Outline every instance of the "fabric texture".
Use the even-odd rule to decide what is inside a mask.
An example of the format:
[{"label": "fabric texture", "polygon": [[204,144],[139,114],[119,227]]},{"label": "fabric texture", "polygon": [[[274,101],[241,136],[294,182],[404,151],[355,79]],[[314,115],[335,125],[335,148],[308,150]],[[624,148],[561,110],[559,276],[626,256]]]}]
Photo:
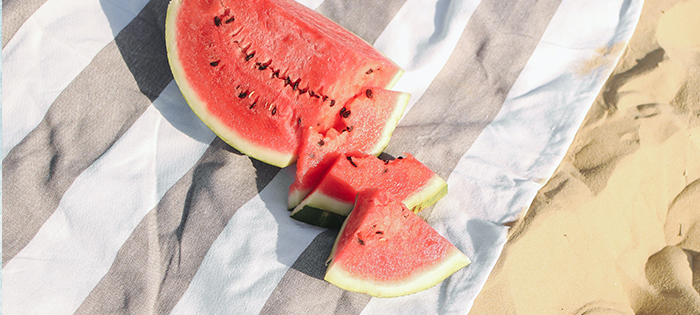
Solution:
[{"label": "fabric texture", "polygon": [[466,314],[497,260],[506,239],[508,223],[515,220],[558,166],[592,103],[617,62],[635,28],[642,6],[642,0],[609,1],[387,0],[376,1],[308,0],[299,1],[357,34],[399,64],[406,72],[393,89],[411,93],[410,103],[385,152],[395,156],[407,151],[448,181],[449,194],[421,215],[474,262],[433,288],[401,298],[381,299],[342,290],[324,281],[324,263],[337,232],[292,221],[286,208],[287,192],[294,175],[294,166],[280,169],[249,158],[219,140],[190,110],[170,74],[163,35],[168,0],[53,0],[22,2],[3,0],[3,101],[2,124],[3,245],[2,254],[3,314]]}]

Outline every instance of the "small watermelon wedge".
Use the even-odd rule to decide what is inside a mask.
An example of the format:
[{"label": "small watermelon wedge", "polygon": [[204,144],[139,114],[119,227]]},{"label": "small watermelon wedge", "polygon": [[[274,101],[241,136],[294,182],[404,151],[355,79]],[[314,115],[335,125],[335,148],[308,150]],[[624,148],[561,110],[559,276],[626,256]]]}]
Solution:
[{"label": "small watermelon wedge", "polygon": [[339,113],[345,103],[364,91],[363,87],[391,88],[404,71],[385,56],[363,40],[325,17],[293,0],[219,0],[171,0],[167,11],[165,35],[168,57],[173,75],[185,99],[198,117],[223,140],[243,153],[269,164],[283,167],[296,162],[303,131],[309,128],[324,134],[339,123]]},{"label": "small watermelon wedge", "polygon": [[347,152],[357,151],[372,155],[379,155],[387,145],[391,136],[407,105],[410,95],[402,92],[366,87],[357,95],[346,103],[338,112],[340,120],[323,135],[311,128],[306,129],[300,146],[298,159],[296,167],[295,181],[290,185],[288,197],[288,209],[294,209],[320,181],[327,171],[340,154]]},{"label": "small watermelon wedge", "polygon": [[447,193],[447,183],[436,174],[410,154],[406,153],[394,160],[381,160],[373,155],[369,155],[355,151],[345,154],[340,154],[336,159],[320,182],[302,202],[296,206],[290,216],[296,220],[319,226],[333,228],[339,228],[345,216],[349,214],[353,207],[358,191],[371,188],[377,188],[389,193],[402,202],[411,210],[416,213],[433,204]]},{"label": "small watermelon wedge", "polygon": [[433,287],[460,269],[468,265],[470,261],[464,254],[425,222],[388,193],[375,189],[359,191],[354,208],[342,226],[333,246],[329,259],[329,263],[324,279],[329,282],[345,290],[364,293],[377,297],[393,297],[411,294]]}]

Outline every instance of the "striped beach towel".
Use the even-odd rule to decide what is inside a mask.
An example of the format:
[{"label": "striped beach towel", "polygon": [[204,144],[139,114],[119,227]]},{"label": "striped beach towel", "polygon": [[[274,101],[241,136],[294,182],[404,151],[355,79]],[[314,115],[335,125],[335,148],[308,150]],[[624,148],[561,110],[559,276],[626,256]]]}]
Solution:
[{"label": "striped beach towel", "polygon": [[559,164],[585,115],[626,46],[639,18],[643,0],[299,0],[304,4],[357,34],[407,70],[394,89],[411,93],[411,101],[385,152],[395,156],[407,151],[448,181],[449,193],[429,210],[426,220],[474,262],[431,289],[404,297],[385,299],[344,291],[324,281],[325,261],[338,231],[313,227],[290,219],[286,208],[287,190],[294,178],[294,166],[281,169],[253,160],[222,142],[197,119],[183,99],[169,69],[164,39],[164,25],[168,0],[2,0],[2,312],[8,314],[466,314],[500,254],[508,228]]}]

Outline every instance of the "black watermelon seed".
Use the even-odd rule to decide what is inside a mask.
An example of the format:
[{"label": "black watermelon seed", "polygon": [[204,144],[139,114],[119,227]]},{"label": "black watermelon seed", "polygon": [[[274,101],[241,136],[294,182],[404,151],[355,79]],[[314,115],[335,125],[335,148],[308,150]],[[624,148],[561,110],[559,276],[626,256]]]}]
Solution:
[{"label": "black watermelon seed", "polygon": [[220,61],[221,60],[217,60],[217,61],[210,62],[210,65],[214,67],[218,65]]},{"label": "black watermelon seed", "polygon": [[383,173],[387,173],[388,171],[388,169],[384,169],[383,172]]},{"label": "black watermelon seed", "polygon": [[340,116],[344,118],[348,118],[350,116],[351,112],[352,111],[347,110],[345,111],[341,111]]},{"label": "black watermelon seed", "polygon": [[298,81],[295,81],[292,87],[293,91],[296,91],[300,82],[300,80],[296,80]]},{"label": "black watermelon seed", "polygon": [[276,70],[272,73],[272,77],[279,77],[279,74],[280,70]]},{"label": "black watermelon seed", "polygon": [[246,55],[245,60],[246,61],[248,61],[254,57],[255,53],[254,51],[253,53]]},{"label": "black watermelon seed", "polygon": [[366,71],[366,74],[371,74],[374,70],[370,68],[370,69]]},{"label": "black watermelon seed", "polygon": [[307,89],[303,89],[301,90],[300,90],[299,94],[302,95],[306,93],[307,91]]},{"label": "black watermelon seed", "polygon": [[253,109],[256,105],[258,103],[255,102],[251,104],[249,108],[249,109]]},{"label": "black watermelon seed", "polygon": [[325,143],[325,142],[322,138],[318,143],[319,146],[323,146]]},{"label": "black watermelon seed", "polygon": [[331,100],[330,103],[330,107],[333,107],[335,104],[335,100]]},{"label": "black watermelon seed", "polygon": [[329,97],[325,95],[324,95],[322,99],[323,102],[325,102]]},{"label": "black watermelon seed", "polygon": [[384,164],[387,164],[391,161],[388,160],[384,160]]},{"label": "black watermelon seed", "polygon": [[299,125],[301,125],[301,118],[298,118],[297,123]]},{"label": "black watermelon seed", "polygon": [[372,98],[373,94],[372,90],[371,89],[367,89],[365,93],[367,97],[368,98]]},{"label": "black watermelon seed", "polygon": [[383,231],[376,231],[375,234],[383,235],[384,234]]},{"label": "black watermelon seed", "polygon": [[264,64],[257,63],[258,67],[258,69],[262,71],[263,70],[267,69],[268,65]]},{"label": "black watermelon seed", "polygon": [[358,167],[356,163],[352,160],[352,157],[348,156],[346,158],[350,163],[353,167]]},{"label": "black watermelon seed", "polygon": [[353,126],[347,126],[345,129],[349,132],[351,132],[353,130]]},{"label": "black watermelon seed", "polygon": [[216,27],[220,26],[222,21],[221,20],[219,16],[215,16],[214,18],[214,22],[215,26],[218,26]]},{"label": "black watermelon seed", "polygon": [[319,97],[314,93],[316,92],[310,91],[309,92],[309,96],[312,97]]},{"label": "black watermelon seed", "polygon": [[235,19],[236,18],[232,17],[228,19],[223,23],[225,23],[227,24],[233,22]]},{"label": "black watermelon seed", "polygon": [[274,115],[275,115],[277,110],[277,107],[276,106],[272,109],[271,114]]},{"label": "black watermelon seed", "polygon": [[404,158],[402,156],[400,156],[396,158],[396,159],[400,160]]},{"label": "black watermelon seed", "polygon": [[285,80],[285,86],[288,85],[292,84],[291,83],[291,80],[289,76],[287,76]]},{"label": "black watermelon seed", "polygon": [[244,98],[249,94],[246,92],[242,92],[237,96],[240,98]]},{"label": "black watermelon seed", "polygon": [[361,239],[357,238],[358,241],[360,245],[365,245],[365,242]]}]

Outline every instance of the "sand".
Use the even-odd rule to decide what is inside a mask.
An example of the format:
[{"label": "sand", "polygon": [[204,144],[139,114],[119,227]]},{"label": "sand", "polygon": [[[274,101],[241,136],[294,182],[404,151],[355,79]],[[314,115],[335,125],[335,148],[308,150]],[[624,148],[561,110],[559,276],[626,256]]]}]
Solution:
[{"label": "sand", "polygon": [[469,314],[700,314],[700,0],[684,1],[646,0],[638,26],[615,70],[591,108],[564,160],[524,214],[512,227],[502,254]]}]

